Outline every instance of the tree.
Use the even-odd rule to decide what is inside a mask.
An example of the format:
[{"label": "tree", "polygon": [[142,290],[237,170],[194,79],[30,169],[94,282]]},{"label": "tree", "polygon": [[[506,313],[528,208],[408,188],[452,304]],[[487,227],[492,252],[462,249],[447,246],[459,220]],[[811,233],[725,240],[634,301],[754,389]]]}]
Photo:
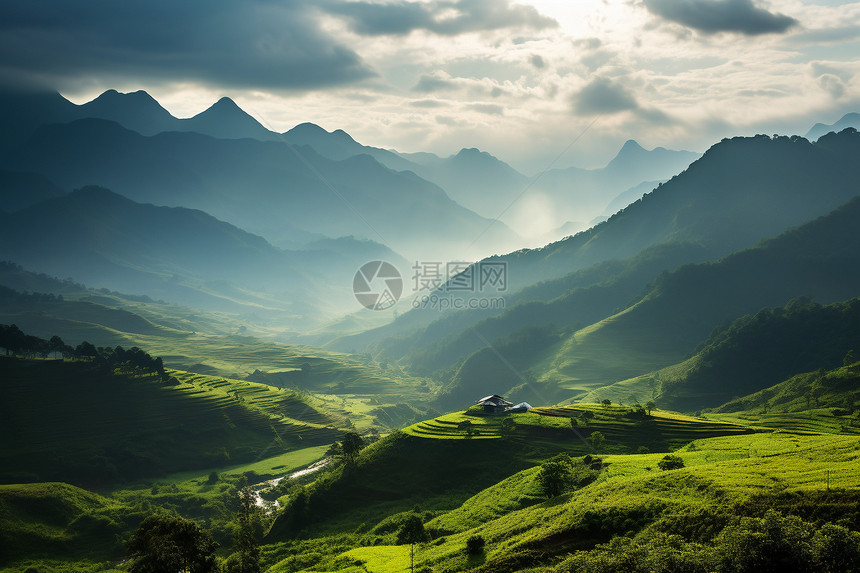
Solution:
[{"label": "tree", "polygon": [[465,431],[467,438],[471,438],[475,432],[472,422],[469,420],[466,420],[459,422],[457,428],[461,430]]},{"label": "tree", "polygon": [[163,359],[160,356],[155,359],[154,364],[154,368],[156,372],[160,378],[163,382],[167,382],[170,377],[165,371],[163,363]]},{"label": "tree", "polygon": [[671,454],[666,454],[658,463],[658,467],[662,470],[670,470],[679,469],[685,467],[683,459],[679,456]]},{"label": "tree", "polygon": [[364,445],[364,441],[358,433],[353,431],[346,432],[341,442],[341,450],[343,458],[346,463],[351,465],[354,464],[356,457]]},{"label": "tree", "polygon": [[127,551],[131,561],[130,572],[135,573],[161,573],[166,572],[203,573],[216,571],[215,551],[218,545],[207,531],[202,530],[196,523],[181,517],[164,514],[154,514],[146,518],[132,535],[127,544]]},{"label": "tree", "polygon": [[513,419],[509,417],[502,420],[501,427],[501,434],[504,436],[510,436],[515,431],[516,425]]},{"label": "tree", "polygon": [[569,487],[572,477],[572,469],[569,457],[563,455],[557,456],[546,461],[541,465],[538,475],[538,480],[545,495],[550,498],[560,495]]},{"label": "tree", "polygon": [[249,486],[239,490],[239,499],[240,505],[237,517],[237,526],[234,536],[234,552],[227,561],[226,566],[227,573],[257,573],[261,572],[260,559],[260,551],[257,536],[257,530],[261,530],[261,524],[259,508],[256,504],[256,499],[253,491]]},{"label": "tree", "polygon": [[605,442],[605,436],[599,431],[593,431],[589,437],[589,439],[595,451],[599,452]]},{"label": "tree", "polygon": [[608,408],[612,404],[611,400],[607,399],[603,399],[602,401],[601,399],[601,403],[604,408]]},{"label": "tree", "polygon": [[414,572],[414,548],[416,543],[420,543],[428,540],[429,536],[424,527],[422,520],[418,515],[414,513],[408,516],[398,531],[397,536],[397,545],[410,544],[410,570]]},{"label": "tree", "polygon": [[61,354],[65,355],[67,347],[60,337],[54,334],[49,341],[49,348],[51,353],[57,354]]},{"label": "tree", "polygon": [[645,409],[647,410],[647,413],[650,417],[652,410],[656,409],[657,408],[656,404],[653,400],[649,400],[645,405]]},{"label": "tree", "polygon": [[854,363],[855,361],[855,355],[853,349],[852,350],[848,350],[843,359],[843,366],[848,366]]}]

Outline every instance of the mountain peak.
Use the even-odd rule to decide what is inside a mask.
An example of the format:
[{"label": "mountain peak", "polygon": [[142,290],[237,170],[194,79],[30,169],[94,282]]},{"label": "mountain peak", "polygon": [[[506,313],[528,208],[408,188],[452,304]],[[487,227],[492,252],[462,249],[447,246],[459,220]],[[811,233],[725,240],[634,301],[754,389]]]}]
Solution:
[{"label": "mountain peak", "polygon": [[142,90],[129,93],[122,93],[113,89],[109,89],[90,102],[78,106],[75,117],[104,119],[116,122],[127,128],[145,135],[153,135],[161,131],[169,130],[176,119],[149,94]]},{"label": "mountain peak", "polygon": [[230,97],[226,96],[222,97],[210,107],[210,109],[213,107],[228,109],[237,109],[244,112]]},{"label": "mountain peak", "polygon": [[223,114],[231,114],[252,117],[239,107],[231,98],[224,96],[218,100],[208,108],[194,117],[200,117],[205,114],[210,115],[214,113]]},{"label": "mountain peak", "polygon": [[328,132],[324,129],[318,125],[311,122],[303,122],[289,130],[284,134],[291,134],[295,135],[304,134],[327,134]]},{"label": "mountain peak", "polygon": [[268,130],[253,117],[236,104],[231,98],[225,96],[221,98],[207,109],[189,119],[183,121],[187,122],[185,130],[198,132],[212,137],[229,139],[250,138],[265,140],[278,139],[278,135]]}]

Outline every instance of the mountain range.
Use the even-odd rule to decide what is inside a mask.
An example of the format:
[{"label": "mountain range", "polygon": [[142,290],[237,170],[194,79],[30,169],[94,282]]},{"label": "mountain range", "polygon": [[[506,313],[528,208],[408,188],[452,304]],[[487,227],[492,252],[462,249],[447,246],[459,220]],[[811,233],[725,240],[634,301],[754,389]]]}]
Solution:
[{"label": "mountain range", "polygon": [[[568,396],[672,364],[683,358],[720,322],[809,293],[828,303],[860,294],[851,269],[853,255],[839,244],[850,242],[855,220],[836,226],[836,211],[828,223],[816,223],[820,236],[810,231],[787,256],[774,246],[752,250],[761,260],[744,268],[761,273],[745,278],[732,261],[745,261],[754,255],[731,255],[840,207],[857,195],[852,163],[860,145],[860,134],[850,131],[824,136],[816,144],[799,137],[736,138],[716,144],[686,170],[595,228],[541,249],[519,251],[493,260],[507,262],[511,291],[504,309],[442,313],[414,310],[383,327],[332,342],[334,348],[368,349],[384,359],[407,362],[428,373],[449,377],[453,403],[465,394],[485,392],[487,384],[519,386],[529,379],[565,388]],[[696,268],[681,265],[722,260],[726,261],[703,266],[709,278],[685,282],[677,290],[663,291],[677,277],[691,276]],[[523,347],[532,349],[522,361],[511,359]],[[833,262],[832,253],[844,251],[849,259]],[[829,226],[843,231],[831,238],[823,234]],[[499,365],[498,352],[507,357],[509,366]],[[811,250],[801,258],[801,245]],[[647,311],[660,301],[660,310]]]},{"label": "mountain range", "polygon": [[816,123],[805,136],[809,140],[813,141],[830,132],[840,132],[847,128],[860,129],[860,114],[851,112],[845,115],[835,123],[829,125],[820,123]]},{"label": "mountain range", "polygon": [[[586,228],[595,217],[611,214],[609,204],[630,188],[643,182],[671,177],[697,157],[694,153],[669,151],[662,148],[646,151],[633,141],[628,141],[614,159],[603,169],[550,169],[535,177],[526,176],[488,153],[470,147],[444,159],[429,153],[403,153],[360,144],[342,130],[329,132],[314,124],[303,123],[284,133],[272,132],[226,97],[220,99],[209,108],[187,120],[174,117],[146,92],[121,93],[110,89],[94,100],[77,106],[58,94],[0,94],[0,124],[9,136],[2,149],[10,151],[24,143],[39,126],[88,119],[109,120],[146,137],[170,132],[195,133],[221,139],[249,139],[311,147],[317,155],[339,162],[360,155],[368,155],[380,164],[394,171],[409,171],[443,189],[454,201],[490,220],[500,219],[503,224],[494,223],[487,232],[493,240],[511,250],[523,244],[523,240],[505,228],[506,224],[535,244]],[[306,238],[296,232],[286,234],[287,238],[265,235],[276,243],[293,245]],[[76,184],[101,184],[124,193],[115,181],[92,180]],[[365,227],[352,234],[380,241],[379,236]],[[437,205],[430,208],[446,218],[451,208]],[[346,197],[351,193],[350,184],[338,189]],[[475,240],[476,232],[468,231],[467,245]],[[439,235],[448,235],[453,231],[447,227]],[[402,182],[396,184],[408,188],[415,185]],[[230,221],[245,227],[247,221]],[[458,218],[458,225],[464,225],[462,213]],[[303,220],[298,227],[312,227]],[[255,233],[266,229],[247,227]],[[214,212],[221,219],[226,213]],[[305,228],[312,235],[319,231]],[[508,233],[508,240],[499,242]],[[193,205],[205,209],[207,205]]]},{"label": "mountain range", "polygon": [[343,313],[345,308],[358,308],[350,291],[339,285],[351,285],[353,270],[369,259],[384,258],[406,265],[396,254],[376,243],[351,239],[319,241],[300,251],[287,251],[274,247],[265,240],[200,211],[181,207],[161,207],[138,203],[103,188],[89,186],[2,216],[0,230],[0,260],[12,260],[32,270],[87,281],[90,285],[125,292],[144,293],[157,298],[197,307],[241,313],[264,312],[277,315],[285,326],[310,326]]}]

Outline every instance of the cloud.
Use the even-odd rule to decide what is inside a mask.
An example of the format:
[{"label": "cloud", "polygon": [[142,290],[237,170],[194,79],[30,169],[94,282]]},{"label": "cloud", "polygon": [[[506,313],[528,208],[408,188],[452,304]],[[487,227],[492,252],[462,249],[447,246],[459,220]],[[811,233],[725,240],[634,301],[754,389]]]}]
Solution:
[{"label": "cloud", "polygon": [[444,36],[452,36],[470,32],[490,31],[511,28],[525,28],[541,30],[558,27],[557,21],[540,14],[534,7],[514,4],[509,0],[434,0],[423,2],[397,0],[392,2],[380,3],[363,1],[347,2],[332,2],[326,6],[326,11],[342,17],[354,32],[367,36],[394,35],[407,35],[416,30],[421,30]]},{"label": "cloud", "polygon": [[651,13],[664,19],[681,24],[689,28],[705,33],[734,32],[752,36],[773,33],[783,33],[799,23],[796,19],[777,13],[773,13],[755,6],[752,0],[644,0],[644,4]]},{"label": "cloud", "polygon": [[45,0],[38,2],[7,2],[0,4],[0,69],[20,78],[37,77],[55,85],[90,78],[132,78],[150,82],[179,81],[240,88],[293,89],[317,88],[349,83],[375,74],[353,50],[322,30],[313,3],[308,0],[276,3],[265,0],[250,0],[241,3],[222,0],[185,0],[175,3],[146,0],[91,0],[71,3],[64,0]]},{"label": "cloud", "polygon": [[494,104],[483,104],[477,103],[475,104],[470,104],[466,106],[466,109],[480,113],[492,115],[504,115],[504,109],[502,106]]},{"label": "cloud", "polygon": [[573,98],[574,107],[577,112],[585,115],[602,114],[611,114],[625,111],[638,110],[639,106],[633,94],[626,88],[620,84],[608,78],[602,77],[597,77],[576,94]]},{"label": "cloud", "polygon": [[543,69],[546,65],[544,58],[538,54],[532,54],[529,59],[530,64],[538,69]]},{"label": "cloud", "polygon": [[853,42],[860,38],[860,25],[851,25],[822,28],[810,29],[798,34],[792,39],[794,43],[801,44],[811,44],[815,45],[826,44],[836,44]]},{"label": "cloud", "polygon": [[450,78],[437,75],[422,75],[416,84],[412,87],[412,91],[424,93],[429,93],[446,90],[455,87],[455,83]]},{"label": "cloud", "polygon": [[448,107],[448,104],[437,100],[424,99],[422,100],[416,100],[409,102],[410,107],[425,108],[435,108]]},{"label": "cloud", "polygon": [[844,95],[845,91],[845,85],[841,79],[835,75],[831,74],[823,74],[817,79],[819,86],[833,97],[838,99]]}]

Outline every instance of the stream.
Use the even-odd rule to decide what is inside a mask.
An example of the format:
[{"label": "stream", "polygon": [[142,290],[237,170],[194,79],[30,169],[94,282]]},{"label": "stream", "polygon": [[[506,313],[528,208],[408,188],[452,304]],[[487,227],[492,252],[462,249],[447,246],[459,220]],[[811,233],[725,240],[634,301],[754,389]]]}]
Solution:
[{"label": "stream", "polygon": [[260,492],[265,489],[276,486],[285,478],[294,479],[300,478],[314,473],[324,468],[331,462],[331,458],[324,458],[303,469],[251,486],[253,492],[255,497],[255,504],[268,512],[279,505],[277,500],[272,501],[268,501],[262,498]]}]

